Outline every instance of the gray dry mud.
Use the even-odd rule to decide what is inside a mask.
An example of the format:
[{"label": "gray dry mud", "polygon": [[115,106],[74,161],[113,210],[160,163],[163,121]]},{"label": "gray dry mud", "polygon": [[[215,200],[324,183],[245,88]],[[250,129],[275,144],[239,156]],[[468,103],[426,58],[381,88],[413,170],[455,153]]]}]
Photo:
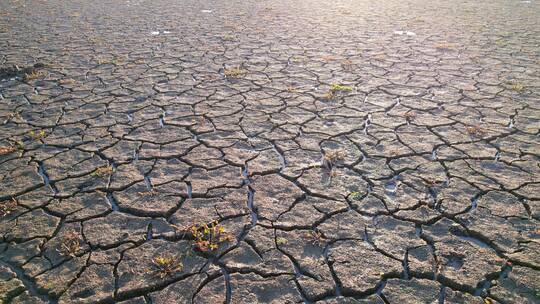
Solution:
[{"label": "gray dry mud", "polygon": [[[218,1],[202,0],[4,1],[0,1],[0,301],[7,303],[342,303],[540,303],[540,143],[540,5],[539,1],[317,0]],[[196,252],[188,227],[217,220],[233,237],[213,252]],[[164,275],[151,271],[153,260],[162,255],[178,256],[183,267]],[[71,255],[64,252],[71,239],[77,247]]]}]

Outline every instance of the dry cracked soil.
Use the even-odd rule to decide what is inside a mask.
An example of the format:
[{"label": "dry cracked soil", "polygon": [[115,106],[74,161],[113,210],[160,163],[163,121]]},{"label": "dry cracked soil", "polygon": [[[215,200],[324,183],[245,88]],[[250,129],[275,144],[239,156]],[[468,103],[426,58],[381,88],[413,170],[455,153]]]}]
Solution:
[{"label": "dry cracked soil", "polygon": [[323,304],[393,303],[540,303],[540,67],[540,1],[404,0],[94,0],[2,0],[0,8],[0,303],[250,303],[319,303]]}]

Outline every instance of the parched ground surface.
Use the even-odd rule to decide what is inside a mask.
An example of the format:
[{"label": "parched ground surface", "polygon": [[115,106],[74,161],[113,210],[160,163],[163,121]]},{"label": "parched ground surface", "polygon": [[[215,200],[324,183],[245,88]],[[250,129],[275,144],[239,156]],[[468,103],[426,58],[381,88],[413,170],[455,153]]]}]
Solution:
[{"label": "parched ground surface", "polygon": [[[540,303],[540,165],[540,79],[539,75],[540,5],[537,1],[320,0],[216,1],[172,0],[20,1],[0,1],[0,300],[9,303],[209,303]],[[204,231],[202,223],[216,225]]]}]

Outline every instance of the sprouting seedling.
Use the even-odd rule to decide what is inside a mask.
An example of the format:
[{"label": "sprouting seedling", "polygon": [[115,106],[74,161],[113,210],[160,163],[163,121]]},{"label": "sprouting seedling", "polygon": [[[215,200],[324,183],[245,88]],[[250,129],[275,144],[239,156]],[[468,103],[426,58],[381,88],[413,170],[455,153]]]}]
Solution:
[{"label": "sprouting seedling", "polygon": [[156,274],[162,279],[175,273],[183,270],[183,264],[179,257],[168,254],[160,254],[151,259],[151,265],[152,267],[151,272]]},{"label": "sprouting seedling", "polygon": [[519,93],[520,91],[521,93],[524,89],[524,86],[522,84],[518,83],[514,83],[511,87],[512,90]]},{"label": "sprouting seedling", "polygon": [[335,84],[335,83],[331,85],[330,91],[331,91],[335,93],[340,92],[352,92],[353,90],[354,89],[350,86],[346,86],[339,84]]},{"label": "sprouting seedling", "polygon": [[349,196],[351,200],[360,200],[362,198],[362,194],[360,192],[354,191],[356,192],[352,192]]},{"label": "sprouting seedling", "polygon": [[61,255],[66,256],[75,257],[82,249],[82,241],[79,235],[76,231],[73,230],[66,233],[61,240],[60,246],[56,249]]},{"label": "sprouting seedling", "polygon": [[45,137],[46,136],[46,132],[43,130],[41,130],[37,132],[32,130],[28,133],[29,137],[33,139],[34,140],[39,140]]},{"label": "sprouting seedling", "polygon": [[223,226],[216,221],[214,221],[208,224],[195,225],[190,228],[192,236],[193,236],[196,249],[202,252],[209,252],[217,250],[223,243],[234,240],[234,238]]},{"label": "sprouting seedling", "polygon": [[0,203],[0,217],[2,217],[6,216],[10,214],[17,208],[18,204],[17,200],[14,198],[10,198],[12,199],[5,200],[1,202]]},{"label": "sprouting seedling", "polygon": [[331,100],[337,97],[338,97],[339,94],[351,92],[354,91],[352,87],[334,83],[335,84],[332,84],[329,90],[323,95],[323,99],[327,100]]},{"label": "sprouting seedling", "polygon": [[282,237],[277,237],[276,240],[276,244],[279,246],[284,245],[288,243],[288,240],[286,238]]},{"label": "sprouting seedling", "polygon": [[231,41],[235,40],[235,36],[229,34],[225,34],[223,37],[223,40],[226,41]]}]

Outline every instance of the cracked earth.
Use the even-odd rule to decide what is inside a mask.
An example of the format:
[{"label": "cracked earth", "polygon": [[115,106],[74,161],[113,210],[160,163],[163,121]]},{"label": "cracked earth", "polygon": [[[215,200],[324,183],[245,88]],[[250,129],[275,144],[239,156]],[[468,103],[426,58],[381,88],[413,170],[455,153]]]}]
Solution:
[{"label": "cracked earth", "polygon": [[540,142],[540,71],[539,67],[540,5],[537,1],[318,0],[218,1],[205,0],[0,1],[0,303],[409,303],[540,303]]}]

